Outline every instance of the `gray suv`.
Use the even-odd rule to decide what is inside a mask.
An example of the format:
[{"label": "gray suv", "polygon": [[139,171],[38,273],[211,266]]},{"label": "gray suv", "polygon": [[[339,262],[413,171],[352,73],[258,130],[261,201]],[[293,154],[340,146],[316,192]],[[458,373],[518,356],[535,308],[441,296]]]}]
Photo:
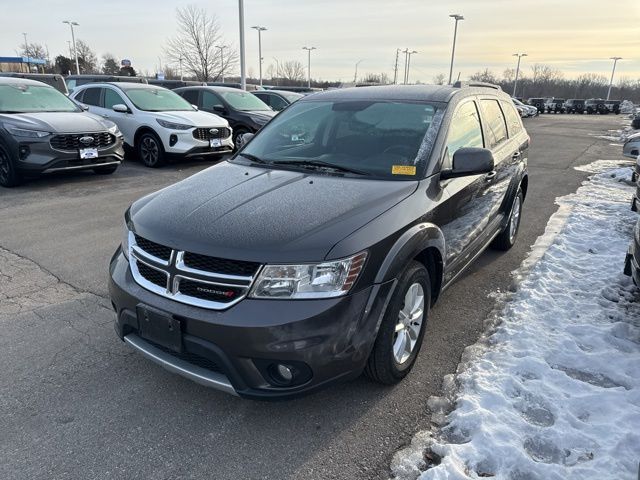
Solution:
[{"label": "gray suv", "polygon": [[47,173],[66,170],[90,169],[99,174],[112,174],[123,160],[122,135],[114,123],[87,112],[63,94],[54,88],[41,82],[20,78],[0,77],[0,186],[11,187],[18,185],[25,175]]}]

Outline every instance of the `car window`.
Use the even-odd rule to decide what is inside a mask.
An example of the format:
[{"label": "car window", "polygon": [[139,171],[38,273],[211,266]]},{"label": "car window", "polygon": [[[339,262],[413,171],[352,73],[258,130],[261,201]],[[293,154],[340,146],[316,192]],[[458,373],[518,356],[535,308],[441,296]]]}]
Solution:
[{"label": "car window", "polygon": [[193,105],[198,105],[198,99],[199,91],[197,90],[187,90],[179,93],[186,101]]},{"label": "car window", "polygon": [[138,109],[145,111],[193,111],[193,107],[180,96],[173,91],[162,88],[127,88],[126,93],[129,98]]},{"label": "car window", "polygon": [[69,79],[71,80],[66,80],[67,86],[68,89],[70,90],[74,88],[75,88],[77,83],[75,79]]},{"label": "car window", "polygon": [[88,105],[95,106],[100,106],[100,98],[101,88],[97,87],[93,87],[91,88],[87,88],[84,92],[83,98],[82,102]]},{"label": "car window", "polygon": [[112,109],[113,106],[117,104],[122,104],[126,105],[126,104],[122,97],[116,91],[109,88],[105,88],[104,99],[104,108]]},{"label": "car window", "polygon": [[460,106],[454,115],[449,130],[447,142],[447,150],[449,158],[452,158],[454,153],[460,148],[467,147],[475,147],[480,148],[484,147],[482,131],[479,115],[477,109],[476,102],[470,101]]},{"label": "car window", "polygon": [[208,111],[214,110],[214,107],[218,106],[223,108],[224,106],[221,99],[214,93],[210,91],[203,90],[202,95],[202,100],[201,109]]},{"label": "car window", "polygon": [[502,142],[507,139],[507,133],[506,122],[504,116],[497,100],[489,99],[483,99],[481,102],[483,112],[483,116],[489,131],[489,143],[488,147],[492,148],[498,145]]},{"label": "car window", "polygon": [[266,104],[270,106],[271,106],[271,98],[273,97],[271,94],[255,92],[254,95],[264,102]]},{"label": "car window", "polygon": [[270,99],[270,101],[269,105],[275,110],[279,111],[287,107],[287,105],[288,105],[286,101],[280,97],[276,95],[269,95]]},{"label": "car window", "polygon": [[503,101],[502,104],[502,109],[505,115],[507,122],[509,136],[512,137],[519,133],[523,129],[520,117],[513,106]]},{"label": "car window", "polygon": [[233,109],[241,111],[271,111],[272,109],[256,96],[249,92],[244,92],[240,90],[235,90],[233,91],[220,91],[219,94]]}]

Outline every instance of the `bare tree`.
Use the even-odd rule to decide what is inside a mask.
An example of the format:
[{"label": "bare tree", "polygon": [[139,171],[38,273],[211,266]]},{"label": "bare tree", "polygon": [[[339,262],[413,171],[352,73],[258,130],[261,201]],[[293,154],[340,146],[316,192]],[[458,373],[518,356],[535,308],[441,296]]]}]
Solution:
[{"label": "bare tree", "polygon": [[544,64],[533,64],[532,69],[533,83],[546,84],[559,81],[564,77],[561,71],[548,65]]},{"label": "bare tree", "polygon": [[98,65],[98,60],[96,55],[92,49],[83,41],[79,39],[76,42],[76,49],[78,58],[79,66],[80,64],[81,73],[96,73]]},{"label": "bare tree", "polygon": [[22,57],[23,56],[39,59],[47,59],[47,53],[45,48],[43,45],[36,43],[32,43],[25,46],[23,45],[19,53]]},{"label": "bare tree", "polygon": [[382,84],[387,84],[391,83],[389,77],[386,73],[383,72],[378,74],[369,73],[360,78],[362,79],[359,81],[363,83]]},{"label": "bare tree", "polygon": [[446,75],[442,73],[438,74],[433,77],[433,83],[437,85],[444,85],[444,84],[446,80]]},{"label": "bare tree", "polygon": [[470,80],[489,83],[497,84],[499,81],[495,74],[487,68],[483,71],[479,71],[470,76]]},{"label": "bare tree", "polygon": [[216,46],[224,44],[218,20],[215,14],[208,14],[204,8],[199,8],[194,5],[188,5],[183,8],[177,8],[176,12],[177,20],[177,33],[175,37],[168,40],[164,51],[169,60],[176,66],[182,63],[184,71],[189,75],[201,81],[216,80],[224,74],[227,75],[237,62],[237,54],[235,50],[229,47],[224,49],[224,58],[221,58],[220,51]]},{"label": "bare tree", "polygon": [[284,79],[289,81],[298,82],[305,80],[305,68],[301,62],[296,60],[290,60],[292,61],[287,61],[280,64],[280,76]]}]

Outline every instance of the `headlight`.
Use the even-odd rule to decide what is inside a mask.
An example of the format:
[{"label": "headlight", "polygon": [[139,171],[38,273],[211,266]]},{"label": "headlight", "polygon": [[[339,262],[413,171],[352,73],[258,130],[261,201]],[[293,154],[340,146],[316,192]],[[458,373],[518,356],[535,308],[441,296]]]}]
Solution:
[{"label": "headlight", "polygon": [[5,128],[11,135],[15,136],[33,138],[42,138],[51,134],[45,131],[41,131],[25,129],[19,128],[11,125],[5,124]]},{"label": "headlight", "polygon": [[364,265],[367,253],[362,252],[348,258],[316,264],[290,265],[266,265],[260,273],[250,294],[254,298],[293,299],[327,298],[341,296],[347,293],[355,283]]},{"label": "headlight", "polygon": [[[118,127],[114,122],[112,126],[108,128],[108,132],[117,136],[121,134],[121,133]],[[112,123],[111,121],[110,123]]]},{"label": "headlight", "polygon": [[187,130],[195,127],[189,125],[176,123],[160,119],[156,119],[157,122],[163,127],[168,129],[177,130]]},{"label": "headlight", "polygon": [[129,259],[129,246],[130,248],[129,241],[130,231],[127,224],[126,220],[124,220],[122,226],[121,245],[124,256],[128,259]]}]

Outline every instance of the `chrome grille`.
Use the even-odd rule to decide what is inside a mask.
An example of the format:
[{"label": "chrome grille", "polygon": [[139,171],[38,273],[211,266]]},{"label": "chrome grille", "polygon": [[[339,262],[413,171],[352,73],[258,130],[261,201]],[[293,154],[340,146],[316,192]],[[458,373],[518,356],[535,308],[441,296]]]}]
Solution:
[{"label": "chrome grille", "polygon": [[129,237],[129,261],[133,277],[139,285],[155,293],[183,303],[209,309],[220,310],[228,308],[246,297],[260,268],[258,263],[217,258],[178,250],[156,243],[130,232]]},{"label": "chrome grille", "polygon": [[230,129],[225,127],[207,127],[205,128],[198,128],[194,129],[193,133],[193,137],[199,140],[206,141],[217,138],[222,139],[228,138],[231,134]]},{"label": "chrome grille", "polygon": [[[71,151],[75,151],[81,148],[96,148],[101,149],[109,147],[115,143],[115,136],[107,132],[94,132],[95,133],[60,134],[53,136],[50,141],[51,147],[58,150]],[[89,137],[94,140],[85,144],[79,140],[84,137]]]}]

